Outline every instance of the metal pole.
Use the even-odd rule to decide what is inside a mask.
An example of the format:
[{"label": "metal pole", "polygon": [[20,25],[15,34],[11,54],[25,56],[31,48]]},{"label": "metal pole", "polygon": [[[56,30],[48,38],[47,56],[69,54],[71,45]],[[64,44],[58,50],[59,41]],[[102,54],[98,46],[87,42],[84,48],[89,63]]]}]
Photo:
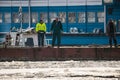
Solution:
[{"label": "metal pole", "polygon": [[68,25],[68,20],[69,22],[68,17],[69,19],[68,12],[68,0],[66,0],[66,17],[67,15],[66,19],[67,27],[67,32],[69,32],[69,31],[68,28],[69,30]]},{"label": "metal pole", "polygon": [[22,32],[22,20],[23,22],[22,15],[22,2],[20,1],[19,13],[20,19],[20,25],[21,23],[20,28],[20,32]]},{"label": "metal pole", "polygon": [[32,1],[28,0],[29,5],[28,3],[29,13],[29,24],[28,28],[30,28],[31,24],[31,14],[30,9],[31,3],[30,2]]},{"label": "metal pole", "polygon": [[106,5],[104,5],[104,33],[106,33]]},{"label": "metal pole", "polygon": [[11,14],[11,25],[10,23],[11,27],[10,25],[10,31],[11,33],[12,25],[12,17],[13,19],[12,14],[12,0],[11,1],[11,9],[10,14],[11,12],[10,16]]},{"label": "metal pole", "polygon": [[88,20],[87,15],[87,0],[85,1],[86,11],[86,20],[85,18],[86,22],[85,20],[86,26],[86,34],[87,32],[87,18]]},{"label": "metal pole", "polygon": [[[49,0],[48,0],[47,4],[48,2],[47,7],[48,5],[48,12],[47,17],[48,21],[48,25],[49,27],[50,25],[50,21],[49,18],[50,20],[49,15],[49,8],[50,6],[49,5]],[[50,28],[50,27],[48,29],[49,32]]]}]

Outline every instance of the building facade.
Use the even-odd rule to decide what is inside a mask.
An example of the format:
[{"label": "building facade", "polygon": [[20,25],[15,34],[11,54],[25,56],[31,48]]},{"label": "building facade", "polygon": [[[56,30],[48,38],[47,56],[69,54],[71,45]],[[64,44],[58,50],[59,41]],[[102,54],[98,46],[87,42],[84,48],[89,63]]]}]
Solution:
[{"label": "building facade", "polygon": [[[60,19],[63,25],[63,28],[64,32],[69,33],[71,33],[71,29],[76,29],[77,27],[77,32],[80,34],[88,34],[97,33],[96,30],[100,30],[98,31],[104,34],[106,31],[106,26],[109,19],[111,18],[115,21],[116,27],[117,32],[119,33],[120,29],[120,1],[118,0],[24,0],[1,0],[0,3],[0,32],[9,32],[11,28],[15,27],[17,29],[21,29],[19,28],[25,29],[29,27],[35,27],[36,23],[42,18],[47,25],[47,32],[51,31],[50,30],[51,24],[54,19],[58,16]],[[102,37],[103,41],[107,41],[107,38],[103,38],[106,36]],[[100,44],[105,44],[108,42],[100,42]],[[80,41],[82,41],[77,38],[81,36],[76,36],[76,39]],[[66,44],[66,43],[63,39],[63,43]],[[89,43],[89,36],[87,36]],[[96,44],[100,41],[98,41],[94,43]],[[86,44],[86,41],[85,43],[83,39],[84,44]],[[76,40],[72,40],[72,42],[74,41]],[[92,43],[93,39],[90,43]],[[66,37],[63,38],[66,39]],[[83,42],[79,43],[80,44]],[[67,39],[69,39],[68,37]],[[87,44],[89,44],[88,42]],[[91,37],[90,38],[91,40]]]}]

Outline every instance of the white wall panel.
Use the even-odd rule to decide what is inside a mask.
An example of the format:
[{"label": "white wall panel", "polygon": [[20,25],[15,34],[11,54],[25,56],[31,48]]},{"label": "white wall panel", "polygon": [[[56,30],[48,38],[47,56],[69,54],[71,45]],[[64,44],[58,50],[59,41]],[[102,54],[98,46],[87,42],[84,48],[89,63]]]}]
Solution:
[{"label": "white wall panel", "polygon": [[87,0],[87,5],[102,5],[102,0]]},{"label": "white wall panel", "polygon": [[49,6],[66,6],[66,0],[49,0]]},{"label": "white wall panel", "polygon": [[48,6],[48,0],[31,0],[31,6]]},{"label": "white wall panel", "polygon": [[85,5],[86,4],[86,0],[67,0],[68,4],[68,6],[69,6],[73,5],[71,6],[77,5],[77,6],[81,5]]},{"label": "white wall panel", "polygon": [[[76,6],[89,5],[102,5],[102,0],[31,0],[31,6]],[[17,1],[19,0],[14,0],[10,1],[12,0],[6,0],[8,1],[1,0],[0,2],[0,6],[20,6],[20,5],[24,6],[28,6],[28,0],[23,0],[21,1],[22,0]]]},{"label": "white wall panel", "polygon": [[11,1],[0,1],[0,6],[11,6]]},{"label": "white wall panel", "polygon": [[28,6],[28,1],[12,1],[11,4],[12,2],[12,6]]}]

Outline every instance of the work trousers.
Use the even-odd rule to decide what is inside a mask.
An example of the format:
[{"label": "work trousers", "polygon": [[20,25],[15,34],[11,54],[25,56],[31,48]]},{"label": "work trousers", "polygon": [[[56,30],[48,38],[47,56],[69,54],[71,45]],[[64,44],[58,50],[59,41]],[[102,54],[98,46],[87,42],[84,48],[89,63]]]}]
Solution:
[{"label": "work trousers", "polygon": [[43,32],[38,32],[38,45],[39,47],[43,47],[44,45],[44,37],[45,33]]},{"label": "work trousers", "polygon": [[114,46],[117,47],[117,43],[116,36],[114,34],[110,34],[109,37],[109,43],[111,48],[112,46],[112,41],[114,41]]},{"label": "work trousers", "polygon": [[54,45],[57,38],[57,45],[59,48],[61,41],[61,34],[59,33],[53,33],[52,45],[54,48]]}]

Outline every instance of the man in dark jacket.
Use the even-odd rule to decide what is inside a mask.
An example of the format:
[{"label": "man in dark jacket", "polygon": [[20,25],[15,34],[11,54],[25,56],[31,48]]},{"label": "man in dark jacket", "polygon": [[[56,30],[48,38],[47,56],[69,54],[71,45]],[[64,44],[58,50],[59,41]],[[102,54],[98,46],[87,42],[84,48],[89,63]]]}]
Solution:
[{"label": "man in dark jacket", "polygon": [[52,23],[51,28],[51,30],[53,34],[52,45],[53,48],[56,40],[57,38],[57,44],[58,48],[59,48],[61,41],[61,33],[63,30],[61,21],[60,20],[59,22],[57,17]]},{"label": "man in dark jacket", "polygon": [[108,24],[107,27],[107,34],[109,38],[110,49],[111,47],[112,49],[112,38],[114,41],[114,45],[117,49],[117,45],[116,34],[116,30],[114,22],[113,23],[112,19],[110,19]]}]

